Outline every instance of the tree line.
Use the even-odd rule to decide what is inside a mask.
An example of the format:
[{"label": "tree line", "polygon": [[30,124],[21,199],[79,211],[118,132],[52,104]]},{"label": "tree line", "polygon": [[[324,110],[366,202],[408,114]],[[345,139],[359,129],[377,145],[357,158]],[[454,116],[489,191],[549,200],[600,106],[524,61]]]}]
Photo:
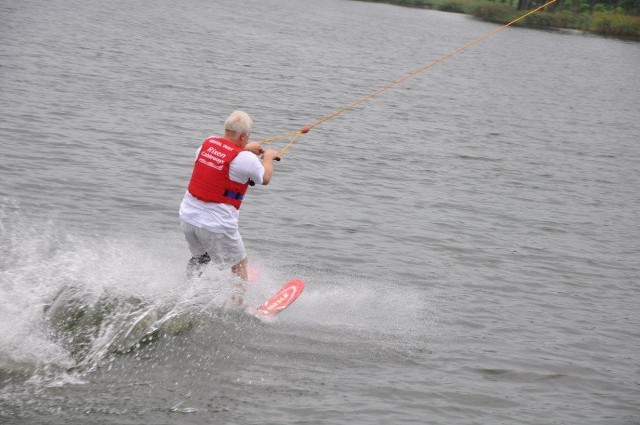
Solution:
[{"label": "tree line", "polygon": [[[588,12],[588,13],[609,11],[623,13],[636,14],[640,14],[640,0],[555,0],[557,1],[548,7],[551,11],[566,10],[578,13]],[[517,0],[517,9],[523,11],[539,6],[546,2],[539,0]],[[511,6],[516,6],[514,3],[515,0],[509,0]],[[500,2],[504,3],[508,0],[499,0]]]},{"label": "tree line", "polygon": [[[517,23],[517,25],[535,28],[559,28],[574,29],[601,35],[640,41],[640,0],[557,0],[549,6]],[[465,13],[490,22],[505,24],[519,17],[526,10],[530,10],[548,2],[550,0],[363,0],[374,2],[395,4],[403,6],[425,8],[450,12]]]}]

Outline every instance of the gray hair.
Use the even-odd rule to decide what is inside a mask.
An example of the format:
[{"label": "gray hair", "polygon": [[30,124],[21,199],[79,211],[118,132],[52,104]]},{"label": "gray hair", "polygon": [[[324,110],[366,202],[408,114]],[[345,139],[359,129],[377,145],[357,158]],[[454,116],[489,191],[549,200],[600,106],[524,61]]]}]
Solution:
[{"label": "gray hair", "polygon": [[225,122],[224,129],[237,135],[250,133],[253,125],[253,121],[248,114],[240,110],[236,110],[229,115]]}]

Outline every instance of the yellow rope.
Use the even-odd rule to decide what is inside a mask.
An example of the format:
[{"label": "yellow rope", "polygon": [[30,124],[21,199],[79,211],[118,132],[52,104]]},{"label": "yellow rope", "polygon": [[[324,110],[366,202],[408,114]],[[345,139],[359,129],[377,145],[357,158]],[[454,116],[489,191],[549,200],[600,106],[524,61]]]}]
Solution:
[{"label": "yellow rope", "polygon": [[262,140],[257,143],[264,144],[283,139],[290,139],[289,143],[279,152],[279,158],[281,158],[300,135],[305,134],[313,128],[338,116],[381,94],[386,91],[424,72],[438,64],[494,35],[510,26],[548,6],[558,0],[550,0],[542,5],[503,25],[481,36],[461,47],[456,49],[451,52],[428,64],[407,74],[401,78],[390,83],[370,94],[357,100],[333,113],[326,116],[311,124],[304,127],[297,131],[283,134]]}]

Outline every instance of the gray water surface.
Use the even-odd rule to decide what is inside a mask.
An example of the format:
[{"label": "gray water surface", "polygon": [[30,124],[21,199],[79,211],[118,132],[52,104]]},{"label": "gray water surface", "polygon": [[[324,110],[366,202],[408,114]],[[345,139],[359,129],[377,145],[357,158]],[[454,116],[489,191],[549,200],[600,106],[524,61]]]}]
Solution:
[{"label": "gray water surface", "polygon": [[[248,300],[257,305],[292,276],[306,280],[305,293],[272,324],[264,325],[222,311],[211,303],[229,277],[212,269],[200,284],[184,283],[184,267],[189,255],[178,226],[177,210],[190,175],[194,153],[203,138],[219,132],[228,113],[239,108],[253,115],[255,140],[300,129],[492,30],[496,26],[463,15],[344,0],[138,1],[0,1],[0,422],[26,424],[355,424],[637,424],[640,420],[639,241],[640,181],[640,44],[573,33],[510,28],[303,135],[278,164],[270,186],[251,189],[241,213],[241,229],[257,279],[249,288]],[[109,352],[105,341],[132,324],[137,302],[154,307],[180,305],[196,324],[125,354]],[[62,288],[77,289],[79,300],[63,318],[67,325],[83,311],[87,322],[64,337],[43,311]]]}]

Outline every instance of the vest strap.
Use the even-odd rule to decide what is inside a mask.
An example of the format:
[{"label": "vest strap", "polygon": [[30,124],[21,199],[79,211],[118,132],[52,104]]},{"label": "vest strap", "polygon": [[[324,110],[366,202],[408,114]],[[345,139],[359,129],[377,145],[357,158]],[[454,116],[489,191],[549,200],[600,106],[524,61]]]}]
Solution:
[{"label": "vest strap", "polygon": [[237,200],[243,200],[244,196],[244,194],[236,192],[231,191],[227,189],[224,192],[223,196],[229,198]]}]

